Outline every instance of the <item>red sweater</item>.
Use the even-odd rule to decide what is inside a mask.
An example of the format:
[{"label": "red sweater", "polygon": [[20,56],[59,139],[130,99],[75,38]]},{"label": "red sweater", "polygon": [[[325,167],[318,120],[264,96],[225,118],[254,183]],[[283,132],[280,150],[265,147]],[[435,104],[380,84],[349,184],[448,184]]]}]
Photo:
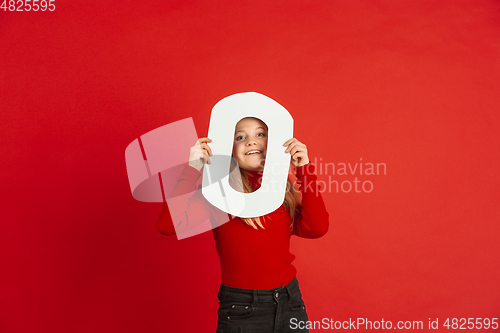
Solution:
[{"label": "red sweater", "polygon": [[[229,216],[229,221],[218,227],[212,229],[212,231],[220,261],[222,283],[227,286],[238,288],[267,290],[288,284],[296,274],[296,270],[292,263],[295,257],[289,250],[290,244],[290,238],[292,234],[304,238],[318,238],[322,236],[328,231],[329,223],[329,216],[320,192],[318,192],[314,165],[311,163],[295,168],[298,183],[302,184],[299,189],[302,194],[302,205],[296,215],[292,232],[290,227],[291,219],[289,214],[284,205],[260,219],[265,229],[255,229],[245,223],[241,218]],[[201,190],[195,192],[185,203],[185,213],[178,218],[174,217],[176,221],[178,230],[194,226],[210,218],[213,223],[215,216],[220,216],[221,211],[209,203],[201,194]],[[184,169],[170,196],[172,197],[192,191],[198,188],[196,183],[202,173],[188,164]],[[158,230],[165,235],[175,235],[175,230],[166,202],[161,211],[157,225]],[[263,172],[247,171],[251,186],[255,189],[259,188]]]}]

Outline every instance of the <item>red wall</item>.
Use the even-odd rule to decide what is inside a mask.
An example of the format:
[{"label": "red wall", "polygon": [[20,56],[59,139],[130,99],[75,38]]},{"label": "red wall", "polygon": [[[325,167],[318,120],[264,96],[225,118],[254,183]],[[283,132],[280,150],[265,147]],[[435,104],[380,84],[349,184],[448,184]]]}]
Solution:
[{"label": "red wall", "polygon": [[330,232],[319,240],[292,239],[292,251],[310,318],[389,320],[439,320],[440,328],[447,318],[500,318],[499,173],[500,3],[492,0],[447,1],[157,1],[146,4],[138,2],[56,1],[55,12],[0,12],[0,58],[2,189],[2,219],[0,230],[0,332],[138,332],[215,332],[220,267],[210,232],[181,242],[158,234],[155,223],[162,204],[136,202],[131,196],[123,152],[129,143],[146,132],[179,119],[193,116],[199,136],[207,135],[210,110],[218,100],[236,92],[257,91],[277,100],[294,116],[296,137],[308,145],[311,158],[326,163],[386,163],[386,174],[319,175],[321,181],[372,181],[371,193],[332,191],[323,193],[331,218]]}]

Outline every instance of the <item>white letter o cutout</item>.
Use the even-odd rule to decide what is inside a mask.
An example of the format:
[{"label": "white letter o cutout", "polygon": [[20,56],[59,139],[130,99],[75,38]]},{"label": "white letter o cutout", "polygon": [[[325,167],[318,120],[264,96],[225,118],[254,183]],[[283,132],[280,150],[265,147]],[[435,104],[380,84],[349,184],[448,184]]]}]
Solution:
[{"label": "white letter o cutout", "polygon": [[[267,151],[261,187],[252,193],[241,193],[232,188],[229,183],[230,158],[212,159],[212,164],[205,164],[203,171],[203,178],[202,193],[209,202],[219,209],[234,216],[245,218],[262,216],[271,213],[282,205],[284,200],[291,155],[285,152],[286,148],[282,145],[293,136],[293,118],[285,108],[271,98],[255,92],[233,94],[221,100],[213,107],[209,126],[208,137],[213,140],[210,146],[214,156],[231,156],[234,138],[234,130],[238,121],[246,117],[253,117],[261,119],[268,126],[268,134]],[[211,183],[211,174],[222,174],[228,174],[218,182]],[[221,185],[225,195],[224,197],[221,190]]]}]

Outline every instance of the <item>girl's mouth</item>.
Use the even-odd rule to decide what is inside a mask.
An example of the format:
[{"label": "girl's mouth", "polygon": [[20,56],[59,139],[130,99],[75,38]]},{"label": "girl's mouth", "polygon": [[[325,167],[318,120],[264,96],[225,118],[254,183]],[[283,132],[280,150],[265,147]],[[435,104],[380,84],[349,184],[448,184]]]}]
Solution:
[{"label": "girl's mouth", "polygon": [[260,150],[252,150],[250,151],[244,154],[248,156],[254,155],[258,155],[262,154],[262,151]]}]

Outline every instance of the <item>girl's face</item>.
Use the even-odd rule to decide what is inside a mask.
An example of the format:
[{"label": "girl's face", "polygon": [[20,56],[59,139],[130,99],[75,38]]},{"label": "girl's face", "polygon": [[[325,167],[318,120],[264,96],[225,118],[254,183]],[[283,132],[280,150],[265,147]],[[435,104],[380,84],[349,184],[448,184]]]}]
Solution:
[{"label": "girl's face", "polygon": [[266,124],[257,118],[248,117],[240,120],[235,127],[233,150],[233,156],[236,160],[240,168],[246,170],[263,171],[264,167],[267,147],[267,128]]}]

